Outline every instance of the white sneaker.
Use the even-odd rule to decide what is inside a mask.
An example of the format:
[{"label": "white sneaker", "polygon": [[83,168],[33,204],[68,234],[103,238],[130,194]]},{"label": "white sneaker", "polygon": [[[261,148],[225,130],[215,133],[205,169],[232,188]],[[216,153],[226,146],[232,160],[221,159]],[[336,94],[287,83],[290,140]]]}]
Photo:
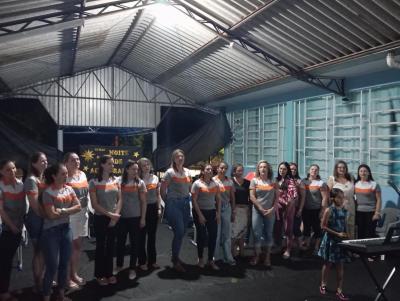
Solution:
[{"label": "white sneaker", "polygon": [[135,270],[130,269],[129,272],[129,278],[130,280],[134,280],[137,276]]}]

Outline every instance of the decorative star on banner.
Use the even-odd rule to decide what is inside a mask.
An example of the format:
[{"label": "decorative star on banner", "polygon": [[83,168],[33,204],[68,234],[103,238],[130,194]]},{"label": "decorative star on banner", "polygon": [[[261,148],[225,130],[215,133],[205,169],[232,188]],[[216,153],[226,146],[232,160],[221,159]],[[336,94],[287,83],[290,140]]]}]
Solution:
[{"label": "decorative star on banner", "polygon": [[82,153],[82,157],[83,157],[85,161],[90,162],[94,157],[94,152],[90,150],[87,150]]},{"label": "decorative star on banner", "polygon": [[86,173],[89,169],[89,167],[88,166],[84,166],[83,169]]},{"label": "decorative star on banner", "polygon": [[135,158],[138,158],[140,154],[138,153],[140,152],[134,152],[133,155]]}]

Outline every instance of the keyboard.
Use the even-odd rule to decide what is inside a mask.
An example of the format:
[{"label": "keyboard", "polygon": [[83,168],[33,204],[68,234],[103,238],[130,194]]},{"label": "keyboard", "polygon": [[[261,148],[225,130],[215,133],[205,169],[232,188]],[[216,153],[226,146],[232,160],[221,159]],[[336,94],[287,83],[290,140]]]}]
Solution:
[{"label": "keyboard", "polygon": [[345,240],[337,244],[344,249],[360,254],[373,255],[386,254],[394,252],[400,252],[400,240],[399,236],[393,236],[389,243],[384,243],[386,237],[363,239]]}]

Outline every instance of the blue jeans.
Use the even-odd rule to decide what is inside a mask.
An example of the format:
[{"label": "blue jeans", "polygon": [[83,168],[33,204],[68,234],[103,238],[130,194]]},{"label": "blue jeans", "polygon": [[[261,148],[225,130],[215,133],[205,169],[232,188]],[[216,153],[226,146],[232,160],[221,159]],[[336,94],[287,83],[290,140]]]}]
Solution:
[{"label": "blue jeans", "polygon": [[273,231],[275,219],[275,211],[264,217],[258,210],[253,207],[252,212],[252,224],[254,239],[254,244],[255,248],[264,247],[271,247],[273,243]]},{"label": "blue jeans", "polygon": [[165,215],[167,219],[170,226],[172,227],[174,235],[172,243],[172,262],[174,263],[179,260],[179,255],[184,235],[185,235],[186,229],[190,220],[190,197],[178,199],[171,199],[167,200],[165,210]]},{"label": "blue jeans", "polygon": [[231,246],[231,221],[232,211],[230,203],[223,203],[221,209],[221,222],[218,226],[217,239],[215,255],[214,254],[216,261],[221,259],[225,262],[233,262],[234,260],[232,255]]},{"label": "blue jeans", "polygon": [[60,289],[64,289],[67,283],[68,265],[70,260],[72,249],[72,233],[68,222],[63,224],[58,225],[42,231],[41,241],[41,245],[43,249],[46,269],[43,281],[43,296],[49,296],[51,292],[52,282],[57,272],[58,276],[58,285]]}]

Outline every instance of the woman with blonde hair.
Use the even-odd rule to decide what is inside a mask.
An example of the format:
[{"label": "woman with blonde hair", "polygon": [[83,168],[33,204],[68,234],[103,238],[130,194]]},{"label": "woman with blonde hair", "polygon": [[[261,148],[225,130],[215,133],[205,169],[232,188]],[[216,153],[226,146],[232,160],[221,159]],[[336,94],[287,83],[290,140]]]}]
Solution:
[{"label": "woman with blonde hair", "polygon": [[165,216],[167,219],[169,224],[172,228],[174,235],[172,243],[172,261],[174,269],[179,272],[186,272],[179,257],[181,246],[190,218],[190,195],[191,179],[188,168],[184,168],[185,156],[183,150],[177,149],[172,152],[171,159],[171,167],[166,171],[162,180],[160,191],[163,200],[165,200]]},{"label": "woman with blonde hair", "polygon": [[278,185],[273,180],[273,175],[271,166],[266,160],[260,160],[257,165],[255,176],[250,183],[250,199],[253,204],[252,215],[252,225],[254,237],[255,256],[250,263],[252,265],[256,265],[260,258],[261,252],[265,253],[264,265],[268,268],[271,266],[271,262],[270,255],[273,242],[273,231],[275,219],[275,207],[278,201],[279,194]]}]

